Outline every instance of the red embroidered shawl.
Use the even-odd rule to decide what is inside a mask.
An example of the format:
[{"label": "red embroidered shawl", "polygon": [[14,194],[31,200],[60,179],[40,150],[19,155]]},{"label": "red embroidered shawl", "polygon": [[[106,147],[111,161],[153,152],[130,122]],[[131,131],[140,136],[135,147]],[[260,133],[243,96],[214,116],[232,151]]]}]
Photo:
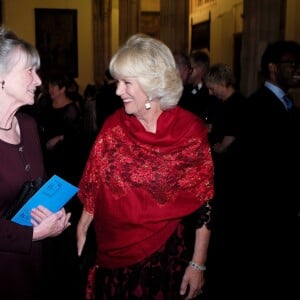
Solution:
[{"label": "red embroidered shawl", "polygon": [[126,114],[123,109],[119,110],[107,120],[97,138],[92,149],[79,185],[80,190],[78,194],[86,210],[93,215],[98,248],[97,253],[97,263],[102,266],[109,267],[121,267],[136,263],[147,257],[160,248],[174,231],[181,219],[196,210],[213,197],[213,165],[207,137],[207,131],[203,122],[189,112],[178,107],[164,112],[158,118],[157,130],[155,134],[147,132],[138,120],[134,116]]}]

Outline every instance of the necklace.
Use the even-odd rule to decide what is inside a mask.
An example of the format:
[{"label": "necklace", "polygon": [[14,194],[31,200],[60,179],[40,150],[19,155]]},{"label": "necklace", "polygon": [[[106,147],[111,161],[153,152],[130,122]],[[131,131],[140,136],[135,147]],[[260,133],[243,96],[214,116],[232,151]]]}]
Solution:
[{"label": "necklace", "polygon": [[0,130],[7,131],[11,130],[12,128],[12,121],[11,124],[9,128],[6,128],[0,127]]}]

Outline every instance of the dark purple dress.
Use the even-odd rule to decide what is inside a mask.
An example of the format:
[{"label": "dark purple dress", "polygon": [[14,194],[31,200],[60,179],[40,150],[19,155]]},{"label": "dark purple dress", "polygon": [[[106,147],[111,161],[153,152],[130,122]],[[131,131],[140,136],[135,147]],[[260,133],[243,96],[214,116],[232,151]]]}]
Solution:
[{"label": "dark purple dress", "polygon": [[10,144],[0,139],[0,242],[0,283],[1,299],[10,300],[34,300],[39,298],[36,294],[40,286],[39,281],[41,277],[41,265],[42,261],[41,250],[41,242],[32,242],[32,227],[22,226],[4,219],[3,214],[15,199],[24,181],[32,180],[45,175],[43,160],[37,128],[35,122],[30,116],[18,113],[16,115],[19,123],[21,134],[21,142],[17,145]]}]

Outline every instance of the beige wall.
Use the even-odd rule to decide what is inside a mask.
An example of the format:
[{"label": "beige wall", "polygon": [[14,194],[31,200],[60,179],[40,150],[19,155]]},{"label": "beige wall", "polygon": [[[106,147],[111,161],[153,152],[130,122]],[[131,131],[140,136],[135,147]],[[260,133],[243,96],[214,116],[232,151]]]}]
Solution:
[{"label": "beige wall", "polygon": [[141,0],[141,11],[160,11],[160,1],[164,1],[162,0]]},{"label": "beige wall", "polygon": [[287,0],[287,15],[286,19],[285,36],[286,39],[292,39],[298,41],[296,42],[300,42],[300,20],[299,16],[300,6],[300,1],[298,0]]},{"label": "beige wall", "polygon": [[210,18],[211,22],[210,43],[210,52],[211,62],[214,63],[223,62],[232,65],[233,63],[234,34],[242,32],[243,28],[243,21],[242,17],[243,11],[243,0],[215,0],[211,5],[207,5],[196,9],[191,5],[192,10],[190,17],[190,24],[195,24],[206,21]]},{"label": "beige wall", "polygon": [[[34,12],[34,8],[58,8],[77,9],[78,13],[78,68],[79,76],[77,79],[82,92],[86,85],[94,81],[93,74],[94,65],[93,58],[93,36],[92,0],[2,0],[3,6],[3,23],[14,31],[23,38],[35,45],[35,35]],[[234,34],[242,32],[243,28],[243,0],[214,0],[213,4],[191,11],[189,24],[194,24],[211,19],[211,39],[210,43],[211,49],[210,54],[212,63],[223,61],[229,64],[233,64],[233,52]],[[287,13],[285,35],[285,39],[294,39],[300,42],[300,19],[297,14],[300,9],[300,0],[287,0]],[[112,24],[111,51],[113,53],[119,48],[119,0],[112,0],[112,16],[111,20]],[[159,11],[160,7],[160,0],[141,0],[141,11]],[[192,3],[196,3],[195,0],[189,0],[193,9]]]},{"label": "beige wall", "polygon": [[112,40],[111,38],[112,43],[111,48],[111,52],[112,54],[116,52],[119,46],[119,42],[118,44],[119,38],[119,9],[118,0],[112,0],[112,19],[111,17],[112,25],[111,23],[112,29]]},{"label": "beige wall", "polygon": [[[285,34],[285,38],[288,40],[295,40],[300,43],[300,20],[299,16],[300,6],[300,1],[298,0],[287,0],[287,14],[286,21]],[[300,88],[296,88],[290,91],[292,93],[298,107],[300,107]]]},{"label": "beige wall", "polygon": [[[221,62],[221,61],[229,64],[233,64],[233,50],[234,34],[243,32],[243,0],[215,0],[212,4],[204,7],[199,10],[191,11],[190,19],[192,24],[194,24],[208,20],[210,15],[211,21],[211,42],[210,40],[211,50],[210,54],[212,63]],[[286,12],[285,39],[292,39],[300,42],[300,17],[299,19],[300,4],[300,0],[286,0],[287,5]],[[191,4],[195,0],[190,0]]]},{"label": "beige wall", "polygon": [[35,35],[34,12],[34,8],[52,8],[77,9],[78,51],[78,73],[80,77],[76,78],[82,92],[88,83],[93,82],[93,57],[92,50],[93,52],[92,35],[92,15],[91,0],[2,0],[3,4],[3,23],[8,27],[14,31],[21,37],[26,40],[35,45]]}]

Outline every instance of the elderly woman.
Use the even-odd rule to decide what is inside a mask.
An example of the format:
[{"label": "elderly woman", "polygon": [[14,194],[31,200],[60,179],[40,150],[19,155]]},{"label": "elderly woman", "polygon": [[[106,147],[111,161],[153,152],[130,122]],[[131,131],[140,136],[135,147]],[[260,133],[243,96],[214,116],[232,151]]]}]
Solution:
[{"label": "elderly woman", "polygon": [[[183,87],[173,56],[169,48],[160,41],[141,34],[131,36],[124,46],[119,49],[110,62],[110,72],[117,81],[116,94],[122,98],[124,107],[118,110],[106,120],[94,144],[81,179],[79,197],[85,205],[77,228],[78,246],[78,255],[82,253],[89,226],[93,220],[97,244],[96,263],[90,276],[95,284],[94,299],[179,299],[184,296],[187,300],[198,296],[204,284],[204,272],[210,233],[208,226],[210,218],[210,208],[209,201],[213,196],[213,165],[205,125],[199,118],[177,106]],[[182,218],[195,213],[194,231],[195,239],[194,248],[190,253],[184,244]]]},{"label": "elderly woman", "polygon": [[34,104],[34,94],[36,87],[40,85],[41,81],[36,71],[40,64],[40,60],[37,50],[25,41],[17,37],[13,32],[1,27],[0,34],[0,167],[0,279],[1,299],[17,300],[21,299],[32,300],[44,298],[39,294],[42,260],[42,240],[48,237],[59,235],[69,224],[70,215],[63,209],[56,213],[52,213],[47,209],[41,206],[32,211],[32,226],[22,226],[4,218],[6,211],[17,201],[18,195],[24,182],[41,178],[45,178],[45,172],[37,127],[34,120],[28,115],[23,114],[17,111],[22,105]]}]

